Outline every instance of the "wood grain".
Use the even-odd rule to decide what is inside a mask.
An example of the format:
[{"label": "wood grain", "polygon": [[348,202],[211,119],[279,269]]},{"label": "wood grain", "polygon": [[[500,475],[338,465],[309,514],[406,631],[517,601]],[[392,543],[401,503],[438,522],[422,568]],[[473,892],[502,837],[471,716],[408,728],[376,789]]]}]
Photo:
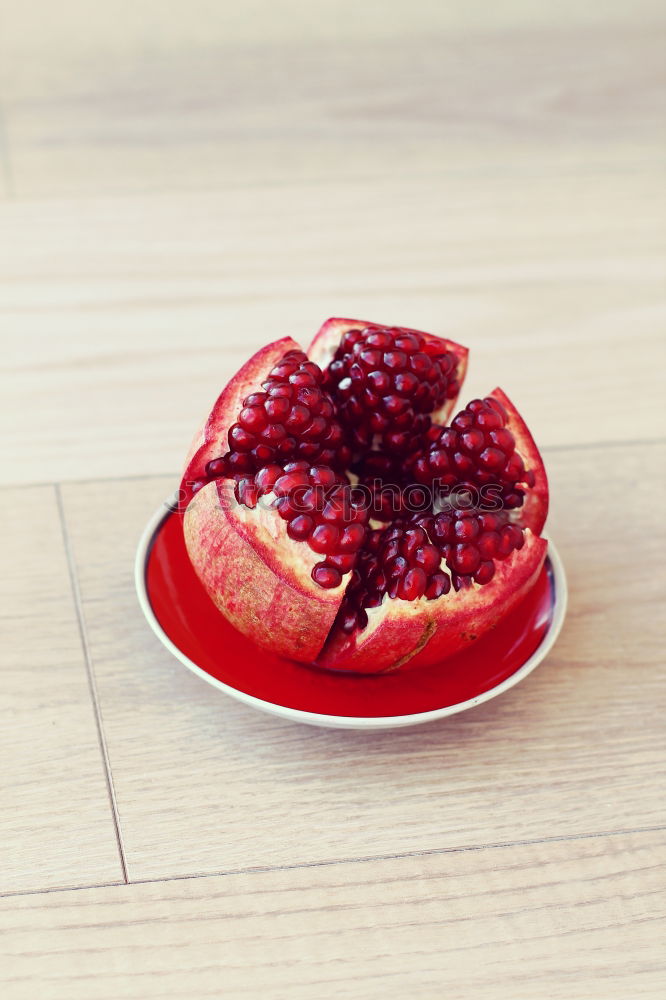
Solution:
[{"label": "wood grain", "polygon": [[0,814],[2,861],[0,868],[0,892],[119,880],[121,870],[87,676],[54,489],[3,490],[0,541],[5,570],[0,577],[2,702],[3,707],[0,746],[2,765],[2,807]]},{"label": "wood grain", "polygon": [[486,995],[503,1000],[584,1000],[599,994],[606,1000],[659,996],[664,983],[663,936],[666,847],[663,834],[641,834],[292,870],[67,892],[0,902],[0,925],[8,972],[5,978],[7,1000],[33,1000],[36,991],[50,1000],[190,1000],[192,996],[279,1000],[409,998],[428,1000],[447,995],[466,1000]]},{"label": "wood grain", "polygon": [[[114,1000],[219,996],[281,998],[574,1000],[662,997],[664,829],[663,624],[664,362],[663,7],[654,0],[532,2],[297,0],[123,0],[96,6],[82,0],[0,1],[0,395],[2,527],[2,864],[0,912],[0,990],[11,1000]],[[287,332],[306,344],[322,319],[338,313],[428,328],[471,347],[468,399],[501,384],[515,400],[545,451],[554,496],[551,529],[567,565],[572,603],[564,632],[548,661],[519,688],[475,711],[419,731],[369,735],[307,730],[252,713],[190,676],[153,638],[135,603],[131,567],[139,531],[173,483],[193,430],[227,379],[252,350]],[[123,877],[105,771],[106,748],[130,878],[155,882],[117,886]],[[89,683],[71,584],[80,589],[93,667]],[[53,483],[61,483],[73,557],[71,582]]]},{"label": "wood grain", "polygon": [[[459,340],[472,348],[471,395],[499,384],[511,390],[541,443],[558,445],[662,437],[666,432],[662,407],[665,213],[660,135],[663,16],[655,3],[578,10],[573,4],[550,11],[525,2],[503,5],[492,20],[484,4],[421,4],[418,19],[406,3],[382,4],[381,18],[350,2],[325,4],[316,17],[289,18],[295,4],[258,5],[256,19],[238,17],[229,4],[199,4],[200,21],[187,4],[172,4],[166,19],[159,4],[123,4],[124,16],[86,7],[85,19],[80,2],[44,5],[38,27],[18,7],[7,10],[0,38],[0,93],[4,98],[8,173],[16,200],[0,205],[0,326],[3,343],[0,419],[15,429],[0,478],[5,483],[163,473],[177,467],[198,421],[241,360],[269,339],[291,333],[305,343],[328,315],[345,314],[424,327]],[[625,407],[640,384],[641,402],[628,421]],[[31,458],[40,446],[39,470]]]},{"label": "wood grain", "polygon": [[624,4],[612,2],[580,12],[573,4],[539,12],[535,3],[503,4],[491,14],[484,3],[420,4],[418,14],[403,0],[360,6],[349,1],[317,4],[317,16],[304,16],[299,0],[259,5],[262,10],[241,18],[232,3],[205,4],[200,20],[187,3],[172,3],[167,19],[158,3],[124,3],[125,16],[69,1],[55,8],[41,0],[39,20],[12,9],[5,18],[0,39],[0,92],[4,96],[15,186],[20,196],[71,195],[211,188],[333,178],[339,183],[362,174],[373,180],[406,172],[414,179],[434,170],[519,172],[537,165],[589,171],[610,163],[631,171],[657,156],[664,17],[656,0],[634,4],[629,18]]},{"label": "wood grain", "polygon": [[[0,206],[5,242],[0,247],[0,327],[2,334],[0,421],[10,428],[0,480],[6,483],[164,473],[179,466],[194,430],[229,377],[255,348],[287,332],[307,345],[322,319],[337,314],[404,323],[445,334],[471,347],[471,369],[464,396],[469,399],[500,384],[514,398],[541,444],[560,445],[663,437],[666,431],[661,395],[666,350],[660,332],[664,315],[660,236],[653,223],[658,180],[652,175],[621,176],[605,187],[596,175],[564,179],[555,172],[521,179],[479,178],[361,181],[218,193],[85,202],[8,202]],[[641,385],[641,403],[628,414],[636,385]]]},{"label": "wood grain", "polygon": [[[665,821],[661,789],[666,773],[661,706],[665,681],[654,659],[663,620],[659,545],[663,540],[663,520],[653,504],[653,487],[641,470],[663,468],[664,446],[645,445],[628,450],[616,447],[547,453],[555,504],[552,528],[572,583],[571,610],[562,636],[547,663],[516,690],[478,709],[425,728],[380,734],[322,732],[266,717],[230,701],[189,674],[163,650],[144,622],[131,585],[133,551],[142,526],[173,482],[153,480],[66,486],[64,497],[116,790],[130,878],[149,878],[524,840],[658,825]],[[630,489],[632,517],[627,519],[622,498]]]}]

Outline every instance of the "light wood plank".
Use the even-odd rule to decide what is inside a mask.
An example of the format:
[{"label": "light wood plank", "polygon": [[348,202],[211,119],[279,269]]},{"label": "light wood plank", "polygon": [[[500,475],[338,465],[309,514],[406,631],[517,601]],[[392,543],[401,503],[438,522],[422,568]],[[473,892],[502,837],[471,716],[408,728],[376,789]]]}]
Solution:
[{"label": "light wood plank", "polygon": [[76,616],[56,500],[53,487],[3,491],[0,539],[4,570],[0,578],[2,702],[3,711],[0,741],[2,780],[0,892],[116,880],[122,877],[103,765]]},{"label": "light wood plank", "polygon": [[[249,350],[289,331],[306,343],[323,318],[336,312],[420,326],[458,338],[473,348],[472,395],[501,382],[516,397],[542,443],[559,444],[661,437],[666,431],[662,408],[664,208],[661,145],[662,16],[656,3],[537,9],[533,4],[420,6],[418,19],[409,4],[383,3],[381,19],[355,4],[330,4],[314,18],[284,18],[278,3],[242,19],[232,4],[206,5],[200,20],[188,5],[131,4],[123,16],[69,2],[28,21],[20,8],[8,10],[0,39],[0,95],[4,93],[15,188],[19,196],[64,196],[0,206],[3,362],[1,420],[18,424],[0,481],[12,482],[165,472],[178,466],[196,421]],[[627,413],[624,400],[640,384],[641,404]]]},{"label": "light wood plank", "polygon": [[659,81],[663,68],[663,11],[655,0],[628,7],[620,3],[539,10],[535,4],[419,4],[418,12],[401,0],[364,7],[347,0],[317,6],[317,16],[305,16],[297,0],[240,12],[232,3],[207,4],[199,19],[187,2],[171,4],[168,18],[158,3],[124,4],[125,14],[70,2],[54,7],[43,0],[27,16],[20,7],[7,12],[0,37],[0,91],[5,97],[17,192],[26,195],[197,189],[275,180],[390,176],[400,169],[415,178],[436,168],[477,170],[480,162],[501,171],[532,163],[570,165],[613,161],[613,170],[659,154]]},{"label": "light wood plank", "polygon": [[[662,437],[666,427],[661,398],[666,347],[660,333],[664,320],[661,237],[654,225],[658,175],[562,177],[553,172],[516,181],[514,177],[426,179],[416,187],[407,179],[264,188],[216,194],[92,201],[18,202],[0,204],[1,338],[0,423],[13,429],[4,441],[9,457],[0,470],[0,481],[8,483],[161,473],[179,467],[195,428],[225,383],[249,353],[271,339],[290,333],[306,345],[324,317],[340,314],[413,325],[445,334],[470,346],[472,353],[467,399],[501,384],[518,403],[539,441],[546,445]],[[630,403],[639,385],[640,405]]]},{"label": "light wood plank", "polygon": [[[113,10],[103,7],[91,9],[86,0],[61,0],[57,12],[47,0],[34,0],[29,8],[16,4],[2,6],[4,44],[19,53],[38,52],[44,57],[58,58],[62,52],[70,56],[88,49],[112,52],[150,50],[172,54],[187,49],[197,50],[215,43],[232,47],[247,44],[299,44],[353,37],[366,43],[431,35],[439,31],[500,33],[512,30],[552,30],[565,25],[582,33],[600,22],[617,30],[650,25],[664,13],[657,0],[636,0],[630,8],[621,0],[606,0],[603,10],[578,4],[577,0],[563,0],[556,6],[534,4],[533,0],[505,0],[489,8],[474,0],[452,0],[444,6],[436,0],[422,0],[417,10],[404,0],[393,0],[380,4],[375,0],[360,7],[354,0],[319,0],[316,11],[305,12],[299,0],[248,0],[241,16],[231,0],[173,0],[166,12],[161,0],[118,0]],[[40,65],[24,67],[24,81],[39,79]]]},{"label": "light wood plank", "polygon": [[649,446],[553,451],[546,455],[555,499],[552,530],[567,566],[572,590],[568,623],[549,661],[516,690],[476,710],[429,727],[383,734],[329,732],[274,720],[232,702],[191,675],[164,651],[142,620],[131,583],[133,552],[141,527],[173,482],[156,480],[67,486],[64,493],[103,713],[131,878],[146,878],[484,844],[658,825],[665,820],[662,790],[666,771],[662,706],[666,681],[661,665],[663,519],[656,505],[665,448]]},{"label": "light wood plank", "polygon": [[5,995],[9,1000],[33,1000],[36,993],[52,1000],[188,1000],[206,997],[279,1000],[408,998],[432,998],[450,995],[465,1000],[487,995],[499,1000],[585,1000],[598,995],[607,1000],[660,997],[664,981],[663,940],[666,848],[662,832],[324,867],[71,892],[0,901]]}]

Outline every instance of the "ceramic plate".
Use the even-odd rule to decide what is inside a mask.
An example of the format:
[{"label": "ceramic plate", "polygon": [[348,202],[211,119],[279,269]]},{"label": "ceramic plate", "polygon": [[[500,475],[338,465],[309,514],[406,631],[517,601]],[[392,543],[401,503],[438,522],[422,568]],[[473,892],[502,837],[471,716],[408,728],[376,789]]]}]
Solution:
[{"label": "ceramic plate", "polygon": [[558,636],[565,616],[567,593],[563,566],[553,542],[549,540],[549,554],[541,575],[531,594],[489,634],[437,666],[382,675],[366,676],[329,672],[293,662],[259,649],[225,620],[204,591],[189,562],[184,543],[180,518],[164,503],[148,523],[138,546],[135,567],[136,587],[141,607],[153,631],[170,652],[198,676],[245,704],[290,720],[326,727],[381,730],[425,723],[472,708],[506,691],[529,674],[545,658]]}]

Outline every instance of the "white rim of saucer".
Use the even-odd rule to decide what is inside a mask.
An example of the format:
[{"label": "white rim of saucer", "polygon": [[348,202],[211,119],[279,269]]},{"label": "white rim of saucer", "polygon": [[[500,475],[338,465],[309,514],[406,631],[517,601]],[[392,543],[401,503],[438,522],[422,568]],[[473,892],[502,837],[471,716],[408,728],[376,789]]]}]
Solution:
[{"label": "white rim of saucer", "polygon": [[520,682],[544,660],[552,648],[561,630],[566,614],[568,595],[566,579],[563,564],[553,541],[549,539],[548,554],[553,576],[554,598],[553,614],[550,626],[537,649],[512,675],[490,689],[470,699],[438,709],[407,715],[370,717],[328,715],[292,708],[264,700],[245,693],[215,678],[200,667],[180,650],[167,635],[157,619],[151,605],[146,586],[146,569],[153,541],[163,522],[170,516],[176,516],[165,502],[153,515],[144,529],[138,545],[135,561],[135,584],[140,606],[152,630],[166,648],[182,663],[203,680],[244,704],[284,719],[321,727],[372,730],[382,730],[423,724],[444,718],[475,707],[500,695]]}]

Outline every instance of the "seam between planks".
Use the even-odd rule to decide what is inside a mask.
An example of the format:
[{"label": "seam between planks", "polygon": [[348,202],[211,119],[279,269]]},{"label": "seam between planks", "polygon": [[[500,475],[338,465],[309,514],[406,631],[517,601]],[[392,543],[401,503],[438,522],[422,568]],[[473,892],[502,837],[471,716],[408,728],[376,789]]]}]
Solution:
[{"label": "seam between planks", "polygon": [[666,830],[666,824],[614,830],[565,835],[446,848],[438,848],[306,862],[297,862],[289,864],[247,867],[215,871],[141,879],[84,884],[80,885],[0,892],[0,899],[7,898],[117,887],[121,886],[152,885],[219,878],[241,875],[266,874],[274,872],[304,870],[315,868],[325,868],[366,863],[463,853],[488,851],[589,840],[654,832]]},{"label": "seam between planks", "polygon": [[70,581],[85,664],[89,690],[92,704],[99,744],[103,762],[106,782],[124,884],[128,884],[128,876],[117,804],[107,744],[104,732],[100,706],[83,613],[77,575],[67,527],[60,484],[53,484],[60,521]]}]

